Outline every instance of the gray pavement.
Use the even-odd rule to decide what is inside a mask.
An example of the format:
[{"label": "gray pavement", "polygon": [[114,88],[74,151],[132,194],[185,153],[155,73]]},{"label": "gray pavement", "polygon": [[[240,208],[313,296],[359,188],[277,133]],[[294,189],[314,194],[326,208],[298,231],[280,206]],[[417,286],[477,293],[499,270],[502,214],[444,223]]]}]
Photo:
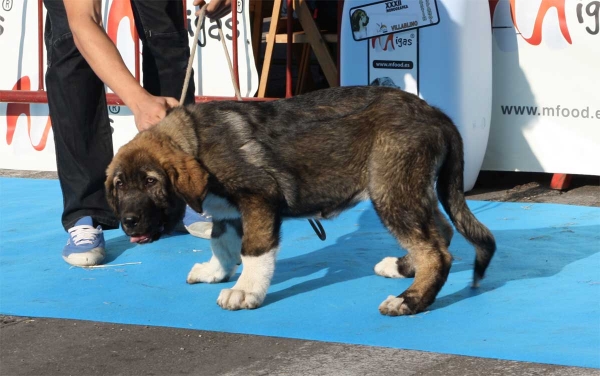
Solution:
[{"label": "gray pavement", "polygon": [[[446,376],[473,375],[600,375],[600,370],[450,355],[424,352],[289,339],[170,328],[112,324],[84,321],[4,316],[0,316],[0,376],[25,375],[252,375],[442,375]],[[574,178],[570,189],[563,192],[548,189],[550,175],[522,173],[482,172],[474,190],[468,193],[468,199],[498,201],[545,202],[600,207],[600,178],[580,176]],[[23,171],[0,170],[0,176],[39,178],[56,178],[56,173]]]}]

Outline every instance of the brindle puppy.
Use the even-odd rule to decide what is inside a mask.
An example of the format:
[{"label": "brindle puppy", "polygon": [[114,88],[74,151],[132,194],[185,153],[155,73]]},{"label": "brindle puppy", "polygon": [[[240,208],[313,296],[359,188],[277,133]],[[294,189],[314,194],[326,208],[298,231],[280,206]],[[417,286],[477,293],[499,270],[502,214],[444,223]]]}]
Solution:
[{"label": "brindle puppy", "polygon": [[414,95],[393,88],[365,86],[333,88],[274,102],[257,103],[215,102],[175,108],[156,127],[141,133],[120,149],[109,167],[106,184],[108,199],[121,221],[123,229],[134,241],[146,242],[158,239],[162,232],[171,230],[182,215],[184,202],[199,212],[205,211],[213,215],[214,225],[211,242],[213,253],[211,260],[194,266],[187,277],[188,283],[225,281],[233,276],[238,265],[245,264],[242,273],[233,288],[222,290],[217,301],[222,308],[233,310],[256,308],[263,303],[274,272],[282,219],[286,217],[331,218],[361,200],[370,199],[383,223],[409,253],[403,257],[387,257],[375,266],[375,273],[388,277],[414,277],[414,283],[398,296],[390,296],[378,307],[381,313],[394,316],[421,312],[431,304],[447,279],[452,260],[448,248],[454,231],[436,205],[439,199],[456,228],[475,248],[474,285],[482,278],[496,248],[493,234],[478,221],[467,207],[463,192],[463,144],[457,128],[445,114]]}]

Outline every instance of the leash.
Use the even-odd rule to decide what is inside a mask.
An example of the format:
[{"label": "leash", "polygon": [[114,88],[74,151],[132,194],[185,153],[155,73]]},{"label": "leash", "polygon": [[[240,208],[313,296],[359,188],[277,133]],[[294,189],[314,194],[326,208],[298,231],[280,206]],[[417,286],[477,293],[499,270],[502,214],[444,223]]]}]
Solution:
[{"label": "leash", "polygon": [[323,241],[326,240],[326,234],[324,229],[322,225],[318,219],[307,219],[316,234],[319,238],[319,239]]},{"label": "leash", "polygon": [[[189,84],[193,63],[200,34],[200,30],[204,22],[205,18],[207,4],[204,4],[200,10],[196,27],[192,48],[188,62],[182,93],[180,98],[179,105],[183,106],[185,97]],[[241,93],[236,81],[229,53],[225,42],[225,38],[222,29],[222,24],[219,18],[217,21],[219,35],[228,65],[232,82],[235,92],[237,100],[242,101]]]},{"label": "leash", "polygon": [[[205,18],[207,4],[204,4],[200,10],[197,23],[192,47],[189,58],[181,96],[180,98],[179,105],[183,106],[185,97],[189,84],[193,64],[201,28],[204,22]],[[219,35],[228,65],[231,79],[235,92],[237,100],[242,101],[241,93],[236,80],[229,53],[226,44],[224,35],[222,29],[222,24],[220,19],[218,19],[217,23]],[[308,219],[311,226],[320,240],[324,241],[326,238],[326,234],[322,225],[318,219]]]}]

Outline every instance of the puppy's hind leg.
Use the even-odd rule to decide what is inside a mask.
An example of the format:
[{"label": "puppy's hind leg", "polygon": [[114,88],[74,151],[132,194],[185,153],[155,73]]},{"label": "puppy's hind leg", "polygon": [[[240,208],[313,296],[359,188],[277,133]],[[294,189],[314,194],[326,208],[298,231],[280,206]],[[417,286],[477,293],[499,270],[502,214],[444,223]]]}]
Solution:
[{"label": "puppy's hind leg", "polygon": [[441,212],[438,207],[434,207],[434,217],[436,225],[444,239],[446,247],[449,247],[451,243],[453,237],[454,231],[452,226]]},{"label": "puppy's hind leg", "polygon": [[[374,270],[377,275],[390,278],[411,278],[415,276],[415,268],[414,261],[410,254],[408,254],[402,257],[386,257],[374,267]],[[434,207],[434,217],[435,223],[438,228],[440,233],[443,237],[446,248],[450,245],[453,235],[453,228],[437,207]]]},{"label": "puppy's hind leg", "polygon": [[413,169],[403,166],[402,159],[396,157],[397,169],[392,173],[384,169],[378,169],[379,165],[375,163],[371,172],[369,192],[376,211],[384,224],[409,253],[402,258],[386,258],[376,266],[376,273],[389,277],[414,276],[414,280],[407,290],[397,296],[389,296],[379,307],[380,313],[392,316],[416,314],[425,310],[434,300],[447,279],[452,260],[446,245],[449,240],[442,232],[445,226],[439,224],[440,219],[437,215],[437,202],[433,188],[430,184],[432,179],[428,178],[426,169],[421,169],[421,174],[415,173]]},{"label": "puppy's hind leg", "polygon": [[402,257],[387,257],[374,266],[374,270],[376,274],[384,277],[391,278],[411,278],[415,276],[415,270],[414,263],[412,259],[410,253]]},{"label": "puppy's hind leg", "polygon": [[[377,275],[390,278],[411,278],[415,276],[415,265],[410,253],[402,257],[386,257],[374,267],[374,270]],[[443,238],[445,246],[448,248],[453,237],[453,228],[437,207],[434,207],[434,216],[435,224]]]},{"label": "puppy's hind leg", "polygon": [[241,239],[243,234],[241,221],[240,219],[224,220],[213,220],[213,227],[211,237],[211,246],[213,254],[209,262],[195,264],[189,273],[187,279],[187,283],[213,283],[226,282],[234,275],[237,268],[241,261],[240,253],[241,251]]},{"label": "puppy's hind leg", "polygon": [[397,296],[390,295],[378,308],[382,314],[393,316],[414,314],[424,311],[434,300],[446,281],[451,266],[452,258],[445,245],[446,241],[439,231],[432,213],[420,218],[419,214],[401,210],[402,214],[398,213],[403,219],[398,221],[398,215],[394,217],[382,210],[380,215],[384,223],[396,237],[401,245],[408,251],[408,255],[398,260],[395,265],[405,266],[409,265],[414,274],[414,280],[407,290]]}]

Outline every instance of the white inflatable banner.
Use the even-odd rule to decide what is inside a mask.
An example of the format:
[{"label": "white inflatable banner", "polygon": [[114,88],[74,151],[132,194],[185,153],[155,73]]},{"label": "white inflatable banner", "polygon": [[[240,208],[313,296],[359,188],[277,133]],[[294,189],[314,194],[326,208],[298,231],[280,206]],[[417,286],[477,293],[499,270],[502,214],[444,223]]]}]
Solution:
[{"label": "white inflatable banner", "polygon": [[[492,60],[489,9],[487,2],[468,0],[445,0],[391,1],[374,4],[368,0],[345,0],[341,27],[340,66],[340,81],[342,86],[359,85],[372,85],[396,87],[417,95],[446,112],[456,123],[463,139],[465,159],[464,188],[469,191],[475,184],[486,151],[492,107]],[[353,39],[356,29],[351,16],[363,9],[368,9],[376,6],[381,13],[390,8],[390,13],[416,12],[420,25],[408,31],[402,27],[402,31],[362,40]],[[382,26],[370,16],[362,22],[370,30],[381,30]],[[420,23],[425,18],[428,23]]]},{"label": "white inflatable banner", "polygon": [[[56,167],[53,138],[47,104],[0,103],[0,169],[14,169],[55,171]],[[0,90],[38,90],[40,86],[38,80],[38,2],[33,0],[1,0],[0,13],[0,50],[2,54],[2,68],[0,72]],[[195,73],[196,94],[210,96],[235,96],[224,53],[215,24],[207,19],[201,30],[194,67]],[[129,0],[102,0],[104,24],[108,34],[115,43],[130,71],[134,72],[135,54],[142,51],[134,51],[134,20]],[[258,76],[255,65],[250,37],[249,0],[238,0],[238,53],[241,96],[253,97],[258,87]],[[115,150],[127,142],[137,133],[131,112],[125,107],[108,106]],[[191,0],[187,0],[188,29],[191,45],[195,28],[195,9]],[[231,14],[222,19],[226,41],[232,57],[232,25]]]}]

